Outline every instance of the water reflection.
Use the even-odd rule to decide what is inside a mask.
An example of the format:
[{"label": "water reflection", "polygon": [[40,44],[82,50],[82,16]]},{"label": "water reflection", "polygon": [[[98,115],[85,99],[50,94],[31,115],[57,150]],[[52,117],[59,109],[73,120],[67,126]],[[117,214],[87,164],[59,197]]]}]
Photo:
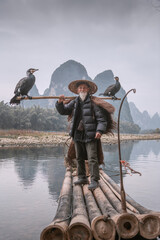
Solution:
[{"label": "water reflection", "polygon": [[134,147],[132,153],[132,155],[135,159],[138,155],[142,155],[146,156],[150,154],[151,152],[154,153],[155,156],[158,156],[160,152],[160,147],[159,149],[160,141],[160,140],[154,140],[150,141],[135,141],[134,143]]},{"label": "water reflection", "polygon": [[14,163],[15,170],[20,180],[24,187],[25,188],[31,187],[34,183],[36,176],[37,172],[39,171],[43,174],[44,178],[47,178],[50,194],[55,196],[55,192],[56,192],[58,196],[62,182],[62,176],[64,176],[64,170],[65,172],[63,161],[64,163],[64,153],[63,146],[52,146],[54,147],[46,148],[16,148],[1,149],[0,154],[0,163],[7,164],[7,161],[13,161]]},{"label": "water reflection", "polygon": [[[36,178],[36,175],[39,170],[41,171],[44,177],[48,179],[50,193],[52,194],[55,187],[58,193],[61,181],[58,181],[61,177],[64,172],[64,168],[63,164],[64,160],[64,150],[63,146],[54,146],[47,148],[16,148],[0,149],[0,163],[10,161],[14,162],[15,169],[18,176],[25,187],[31,186]],[[129,162],[133,159],[137,160],[137,157],[141,155],[146,157],[152,152],[155,156],[159,156],[160,150],[159,145],[160,141],[155,141],[137,141],[121,142],[121,153],[122,159]],[[103,144],[104,157],[105,167],[106,172],[119,172],[119,166],[118,161],[119,157],[118,150],[118,146],[115,144],[111,145]],[[115,181],[118,182],[118,179],[115,175]],[[56,186],[53,185],[53,182],[57,182]]]},{"label": "water reflection", "polygon": [[[111,145],[105,145],[104,143],[103,147],[104,155],[104,160],[105,166],[104,170],[118,185],[120,181],[119,172],[119,157],[118,146],[117,144]],[[133,148],[134,142],[129,141],[127,144],[123,142],[122,144],[121,142],[121,156],[122,160],[124,160],[129,161],[130,159],[131,153]]]},{"label": "water reflection", "polygon": [[57,209],[57,201],[61,188],[65,172],[64,161],[63,146],[54,146],[50,148],[34,148],[0,149],[0,183],[1,181],[0,190],[0,217],[1,215],[0,224],[0,239],[15,240],[23,239],[24,240],[39,240],[39,236],[42,229],[52,221]]},{"label": "water reflection", "polygon": [[[134,161],[141,156],[148,158],[148,156],[152,153],[156,156],[158,156],[160,153],[160,146],[159,148],[160,141],[158,140],[153,140],[149,141],[145,140],[146,141],[134,141],[122,142],[121,145],[121,156],[122,160],[125,160],[130,163],[130,161],[134,160]],[[119,178],[119,157],[118,146],[117,144],[111,145],[103,144],[104,158],[105,167],[104,170],[109,176],[111,176],[114,181],[115,181],[118,185],[120,181]]]},{"label": "water reflection", "polygon": [[[0,222],[0,231],[2,239],[13,240],[21,239],[26,240],[38,240],[41,230],[49,223],[50,223],[56,212],[57,206],[57,201],[61,188],[65,172],[64,161],[64,150],[63,146],[55,146],[48,148],[32,148],[0,149],[0,179],[1,183],[0,188],[0,213],[1,217]],[[135,170],[142,172],[142,177],[125,175],[124,180],[126,191],[128,193],[136,200],[146,207],[153,209],[160,209],[158,200],[160,197],[160,192],[158,186],[160,179],[158,171],[160,167],[160,154],[159,141],[155,141],[132,141],[121,143],[122,159],[128,161]],[[119,174],[118,149],[118,145],[107,145],[103,144],[104,158],[106,170],[109,175],[119,184],[119,175],[113,176],[114,175]],[[10,226],[10,230],[8,229],[8,225]],[[22,228],[18,228],[20,224]]]}]

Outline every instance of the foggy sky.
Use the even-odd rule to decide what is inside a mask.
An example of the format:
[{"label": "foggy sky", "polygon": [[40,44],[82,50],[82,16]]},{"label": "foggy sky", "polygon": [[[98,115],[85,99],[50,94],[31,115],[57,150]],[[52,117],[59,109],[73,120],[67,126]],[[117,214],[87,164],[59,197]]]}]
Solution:
[{"label": "foggy sky", "polygon": [[49,87],[51,76],[54,70],[66,61],[72,59],[81,63],[87,70],[89,76],[93,79],[98,74],[106,70],[111,69],[116,76],[118,76],[123,87],[126,91],[136,87],[137,93],[128,95],[128,100],[134,102],[140,111],[148,110],[151,115],[157,112],[160,114],[159,100],[160,77],[160,0],[44,0],[0,0],[0,101],[8,102],[12,96],[16,84],[21,78],[25,76],[26,70],[31,67],[39,68],[39,72],[35,72],[36,78],[36,84],[40,93],[43,94],[44,90]]}]

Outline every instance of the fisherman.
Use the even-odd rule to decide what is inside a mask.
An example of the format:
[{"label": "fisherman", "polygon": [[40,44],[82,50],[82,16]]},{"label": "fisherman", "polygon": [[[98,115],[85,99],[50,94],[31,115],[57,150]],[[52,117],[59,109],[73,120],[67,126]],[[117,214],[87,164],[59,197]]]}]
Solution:
[{"label": "fisherman", "polygon": [[86,176],[85,162],[86,158],[84,157],[86,153],[88,159],[91,181],[88,187],[89,190],[94,190],[99,186],[98,181],[100,178],[99,174],[98,153],[98,142],[103,134],[110,131],[110,133],[113,128],[113,121],[110,113],[114,113],[114,108],[111,104],[104,102],[102,99],[104,106],[106,103],[109,111],[108,111],[94,101],[99,98],[91,96],[97,91],[97,87],[94,82],[87,80],[77,80],[70,83],[68,87],[70,91],[79,95],[75,99],[70,101],[69,103],[65,104],[65,96],[60,94],[59,99],[56,103],[56,107],[58,111],[61,115],[72,115],[72,119],[71,123],[70,134],[74,142],[76,155],[77,164],[78,180],[73,184],[78,185],[88,184],[88,180]]}]

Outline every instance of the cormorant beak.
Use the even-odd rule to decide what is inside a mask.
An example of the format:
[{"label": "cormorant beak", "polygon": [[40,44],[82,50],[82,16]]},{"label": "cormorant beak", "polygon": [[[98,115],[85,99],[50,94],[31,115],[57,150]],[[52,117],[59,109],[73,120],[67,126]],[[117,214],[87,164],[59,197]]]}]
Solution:
[{"label": "cormorant beak", "polygon": [[40,70],[38,69],[34,69],[33,72]]}]

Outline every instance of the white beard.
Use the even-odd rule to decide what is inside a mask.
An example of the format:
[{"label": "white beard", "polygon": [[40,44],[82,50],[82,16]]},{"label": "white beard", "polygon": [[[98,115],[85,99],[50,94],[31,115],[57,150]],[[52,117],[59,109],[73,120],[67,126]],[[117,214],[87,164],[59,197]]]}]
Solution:
[{"label": "white beard", "polygon": [[87,95],[87,92],[80,92],[79,95],[82,101],[84,101]]}]

